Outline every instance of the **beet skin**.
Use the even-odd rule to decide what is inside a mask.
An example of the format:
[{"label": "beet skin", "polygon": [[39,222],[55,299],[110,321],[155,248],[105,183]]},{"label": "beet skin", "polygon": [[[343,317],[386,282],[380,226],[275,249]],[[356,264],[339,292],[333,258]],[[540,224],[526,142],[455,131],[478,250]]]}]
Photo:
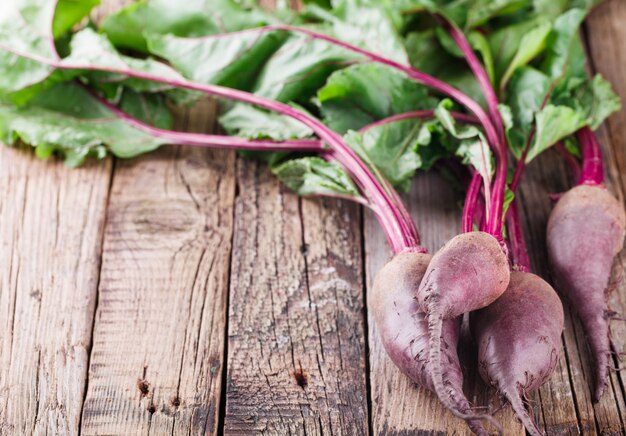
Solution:
[{"label": "beet skin", "polygon": [[[418,287],[431,259],[431,255],[420,253],[402,253],[397,255],[379,271],[375,279],[370,302],[370,307],[385,350],[397,367],[414,382],[430,391],[435,392],[431,374],[428,366],[429,350],[428,324],[425,314],[421,312],[416,297]],[[447,388],[450,401],[461,411],[470,413],[471,405],[462,392],[463,376],[456,351],[459,335],[460,319],[445,320],[442,331],[443,353],[443,371],[448,382]],[[480,421],[469,421],[468,425],[475,434],[488,435]]]},{"label": "beet skin", "polygon": [[565,193],[557,203],[550,216],[547,229],[547,241],[550,264],[557,288],[568,301],[581,319],[594,360],[595,384],[594,401],[599,401],[607,384],[611,350],[609,334],[609,314],[607,290],[614,258],[622,250],[625,228],[625,216],[623,207],[602,185],[580,185]]},{"label": "beet skin", "polygon": [[481,377],[509,401],[517,415],[531,435],[536,436],[542,434],[527,411],[524,402],[528,393],[536,389],[546,382],[556,367],[561,349],[561,336],[564,325],[564,317],[562,304],[558,296],[549,284],[534,274],[522,272],[512,272],[509,286],[502,296],[491,305],[470,315],[471,330],[478,345],[478,366]]}]

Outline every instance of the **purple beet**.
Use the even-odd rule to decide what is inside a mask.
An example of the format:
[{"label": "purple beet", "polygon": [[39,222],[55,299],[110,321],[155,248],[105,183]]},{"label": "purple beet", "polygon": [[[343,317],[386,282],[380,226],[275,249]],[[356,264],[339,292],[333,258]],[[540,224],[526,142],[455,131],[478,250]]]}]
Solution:
[{"label": "purple beet", "polygon": [[[446,387],[450,382],[447,378],[448,374],[443,364],[445,344],[442,340],[443,324],[445,320],[455,319],[464,314],[485,307],[497,299],[507,288],[510,276],[508,260],[499,243],[493,236],[482,232],[471,232],[458,235],[452,239],[433,256],[419,288],[417,296],[420,306],[426,313],[429,331],[429,355],[428,360],[436,393],[444,405],[456,416],[463,419],[475,419],[479,417],[462,411],[449,398]],[[486,415],[479,418],[493,420],[491,416]]]},{"label": "purple beet", "polygon": [[489,306],[470,315],[471,330],[478,345],[478,366],[480,374],[484,381],[493,386],[510,402],[516,414],[530,434],[534,436],[543,435],[527,411],[524,402],[528,393],[536,389],[546,382],[556,367],[561,349],[561,335],[563,331],[564,319],[562,304],[558,296],[549,284],[534,274],[523,272],[511,272],[509,286],[502,296]]},{"label": "purple beet", "polygon": [[[429,354],[429,346],[428,323],[424,313],[420,311],[416,296],[418,287],[431,259],[430,255],[422,253],[402,253],[397,255],[381,269],[375,278],[370,305],[384,348],[396,366],[415,383],[435,393],[432,377],[428,364]],[[459,335],[460,319],[444,320],[441,339],[443,346],[442,369],[448,382],[446,388],[449,399],[459,410],[470,414],[471,405],[462,392],[463,376],[456,351]],[[467,424],[476,435],[488,435],[480,422],[472,419]]]},{"label": "purple beet", "polygon": [[547,241],[550,264],[557,288],[567,299],[582,321],[588,343],[594,358],[594,402],[599,401],[607,385],[610,363],[611,347],[609,335],[609,315],[607,290],[610,278],[614,257],[622,250],[626,221],[623,207],[602,185],[580,185],[563,194],[550,215],[547,230]]}]

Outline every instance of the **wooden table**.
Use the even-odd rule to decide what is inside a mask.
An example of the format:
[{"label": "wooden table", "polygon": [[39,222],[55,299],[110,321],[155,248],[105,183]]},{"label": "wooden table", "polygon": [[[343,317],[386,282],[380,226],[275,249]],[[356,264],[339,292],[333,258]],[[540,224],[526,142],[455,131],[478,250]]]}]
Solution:
[{"label": "wooden table", "polygon": [[[443,411],[431,394],[413,386],[385,356],[366,305],[372,277],[390,255],[381,231],[372,216],[353,204],[332,200],[303,200],[279,184],[263,165],[236,157],[234,153],[169,146],[149,155],[128,161],[109,160],[72,171],[57,162],[36,160],[30,152],[0,148],[0,433],[8,435],[43,434],[216,434],[392,434],[468,434],[464,425]],[[579,322],[567,313],[563,355],[550,382],[532,396],[536,420],[550,434],[624,434],[626,413],[623,373],[613,373],[605,396],[599,404],[591,405],[589,357]],[[551,204],[547,193],[564,191],[569,185],[566,167],[550,152],[531,165],[520,191],[526,232],[535,271],[547,278],[544,231]],[[594,12],[585,29],[592,69],[604,74],[626,99],[626,1],[610,0]],[[459,200],[438,175],[420,174],[407,200],[428,247],[434,251],[459,230]],[[620,112],[599,131],[606,157],[609,188],[623,199],[626,188],[626,112]],[[178,127],[207,132],[215,130],[215,106],[206,102],[201,108],[178,115]],[[466,390],[474,403],[486,405],[492,393],[474,376],[468,377]],[[497,413],[508,435],[524,434],[508,408]],[[611,297],[612,309],[626,313],[626,286],[621,283]],[[613,323],[613,339],[621,350],[626,348],[626,325]]]}]

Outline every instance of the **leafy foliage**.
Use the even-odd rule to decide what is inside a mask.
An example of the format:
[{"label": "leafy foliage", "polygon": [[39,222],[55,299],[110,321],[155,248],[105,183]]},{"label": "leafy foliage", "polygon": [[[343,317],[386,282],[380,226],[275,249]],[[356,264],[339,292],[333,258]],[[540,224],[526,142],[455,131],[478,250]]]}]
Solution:
[{"label": "leafy foliage", "polygon": [[[41,92],[23,107],[17,107],[9,103],[0,103],[0,140],[10,145],[20,141],[34,146],[39,157],[45,158],[54,153],[61,154],[68,166],[74,167],[83,163],[86,157],[104,158],[108,151],[119,157],[128,158],[154,150],[165,142],[132,127],[117,117],[81,86],[71,83],[58,85]],[[159,127],[168,128],[172,125],[169,113],[164,113],[157,100],[145,100],[135,93],[123,100],[122,106],[139,119],[153,122]]]},{"label": "leafy foliage", "polygon": [[[161,77],[183,79],[240,89],[292,105],[315,116],[344,137],[376,171],[404,190],[417,170],[426,170],[442,156],[455,156],[478,169],[487,180],[493,171],[492,154],[480,128],[458,124],[451,115],[452,103],[394,69],[366,61],[363,56],[308,35],[260,28],[270,24],[291,23],[321,32],[439,78],[485,106],[484,95],[453,40],[433,18],[433,12],[444,15],[463,31],[481,60],[499,97],[510,149],[515,156],[529,162],[560,140],[571,147],[570,135],[583,126],[597,127],[621,105],[618,98],[603,77],[587,77],[579,29],[594,0],[310,0],[302,13],[283,7],[269,13],[251,0],[193,0],[182,2],[163,0],[139,0],[106,17],[99,32],[89,27],[71,31],[99,1],[60,0],[56,6],[54,0],[14,0],[0,10],[0,130],[6,143],[14,143],[17,139],[33,144],[39,156],[61,153],[70,165],[81,164],[87,156],[101,157],[108,151],[124,158],[154,149],[162,142],[125,124],[73,81],[77,79],[136,117],[159,127],[170,123],[166,100],[182,103],[194,102],[198,94],[154,82],[130,78],[110,71],[128,68]],[[334,192],[338,195],[353,195],[338,169],[324,161],[275,153],[262,155],[280,175],[301,193]],[[222,126],[230,133],[254,139],[267,138],[278,140],[313,137],[311,130],[284,117],[244,105],[232,105],[220,119]],[[436,119],[426,120],[408,119],[357,132],[365,126],[393,115],[423,109],[435,109]],[[51,68],[48,64],[58,59],[57,48],[61,49],[63,70]],[[127,48],[143,56],[120,53]]]}]

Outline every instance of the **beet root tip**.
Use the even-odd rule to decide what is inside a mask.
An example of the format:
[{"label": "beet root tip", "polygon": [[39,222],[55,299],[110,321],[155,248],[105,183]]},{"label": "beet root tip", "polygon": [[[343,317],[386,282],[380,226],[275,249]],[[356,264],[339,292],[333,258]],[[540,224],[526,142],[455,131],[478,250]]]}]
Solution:
[{"label": "beet root tip", "polygon": [[527,409],[523,402],[522,397],[519,392],[515,392],[511,393],[504,392],[504,395],[510,403],[513,410],[520,421],[527,431],[531,436],[544,436],[545,434],[537,425],[533,417],[529,414]]},{"label": "beet root tip", "polygon": [[469,413],[460,409],[458,403],[454,402],[444,382],[442,363],[442,348],[441,339],[442,333],[443,317],[441,313],[440,306],[429,309],[428,320],[428,325],[430,340],[429,359],[428,363],[432,376],[434,388],[435,392],[442,403],[453,415],[469,423],[481,420],[485,420],[489,422],[497,429],[499,434],[502,434],[502,427],[498,421],[492,416],[488,414],[477,414]]}]

